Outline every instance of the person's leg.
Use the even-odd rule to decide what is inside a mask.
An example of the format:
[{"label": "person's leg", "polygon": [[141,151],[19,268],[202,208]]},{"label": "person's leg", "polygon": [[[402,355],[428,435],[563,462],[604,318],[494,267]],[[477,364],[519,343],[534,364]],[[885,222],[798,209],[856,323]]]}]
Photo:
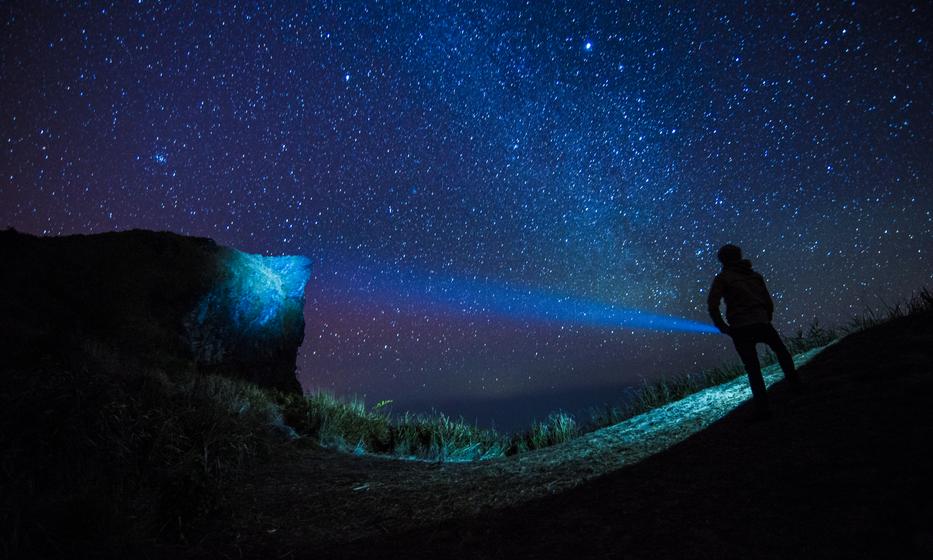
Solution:
[{"label": "person's leg", "polygon": [[792,356],[786,347],[781,338],[773,326],[769,324],[764,332],[763,342],[769,346],[771,350],[775,353],[785,378],[792,389],[798,389],[800,386],[800,379],[795,367]]},{"label": "person's leg", "polygon": [[737,328],[732,335],[733,340],[736,350],[740,357],[746,370],[756,409],[759,414],[766,414],[768,410],[766,389],[762,375],[756,349],[756,339],[752,333],[748,332],[742,332],[742,328]]}]

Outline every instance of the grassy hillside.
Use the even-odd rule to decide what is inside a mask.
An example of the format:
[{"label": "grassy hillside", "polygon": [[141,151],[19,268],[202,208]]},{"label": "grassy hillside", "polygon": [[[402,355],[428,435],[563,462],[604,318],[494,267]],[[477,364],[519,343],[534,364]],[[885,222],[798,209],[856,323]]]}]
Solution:
[{"label": "grassy hillside", "polygon": [[227,516],[219,518],[202,546],[183,550],[192,557],[209,557],[221,551],[253,558],[274,554],[297,558],[394,558],[927,558],[933,554],[933,456],[927,451],[933,434],[933,410],[928,403],[933,384],[933,307],[927,297],[909,309],[892,310],[892,318],[853,333],[825,349],[802,356],[800,370],[808,387],[801,396],[788,392],[775,365],[767,369],[774,417],[768,422],[753,422],[745,380],[740,378],[701,391],[625,421],[557,445],[496,460],[467,463],[419,463],[329,452],[297,453],[289,461],[268,465],[228,497]]},{"label": "grassy hillside", "polygon": [[30,368],[16,367],[3,370],[4,389],[0,395],[0,447],[3,451],[0,492],[0,556],[69,556],[69,551],[82,550],[113,557],[155,539],[173,541],[186,538],[198,521],[212,512],[216,495],[242,475],[256,459],[267,457],[289,439],[277,407],[263,391],[248,383],[210,376],[174,380],[160,370],[127,366],[117,353],[99,346],[90,346],[83,355],[49,356]]},{"label": "grassy hillside", "polygon": [[[499,434],[441,416],[387,415],[385,403],[368,406],[319,394],[306,397],[260,389],[249,383],[176,370],[184,365],[170,361],[145,359],[145,354],[75,333],[62,346],[49,339],[31,346],[26,358],[3,363],[4,390],[0,393],[0,448],[3,452],[0,482],[0,553],[6,557],[66,557],[78,550],[101,556],[136,555],[154,545],[175,544],[185,550],[206,534],[218,534],[212,520],[238,506],[225,498],[271,465],[286,465],[301,477],[342,476],[338,473],[309,472],[306,464],[295,462],[294,450],[331,447],[350,452],[337,471],[360,473],[352,487],[368,494],[365,469],[415,473],[411,484],[424,477],[423,465],[401,466],[399,461],[359,461],[350,454],[363,452],[446,461],[485,459],[515,455],[520,462],[482,461],[467,470],[493,486],[500,465],[521,467],[525,451],[550,447],[675,400],[742,373],[734,368],[675,378],[644,387],[633,402],[591,422],[580,422],[559,413],[519,435]],[[559,452],[552,454],[553,468],[539,460],[533,486],[540,489],[568,488],[586,478],[579,463],[569,463]],[[877,329],[893,329],[906,321],[926,325],[933,300],[926,291],[908,306],[891,309],[890,317],[862,321],[853,331],[888,322]],[[831,339],[833,333],[814,329],[792,341],[797,350]],[[438,488],[449,488],[451,471],[436,471]],[[407,488],[409,478],[398,483]]]}]

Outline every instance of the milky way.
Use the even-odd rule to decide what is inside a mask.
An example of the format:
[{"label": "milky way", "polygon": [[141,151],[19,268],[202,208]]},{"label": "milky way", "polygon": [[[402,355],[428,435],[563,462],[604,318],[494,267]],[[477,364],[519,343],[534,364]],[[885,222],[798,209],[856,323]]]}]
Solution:
[{"label": "milky way", "polygon": [[[776,324],[787,334],[817,318],[830,325],[931,283],[933,248],[933,95],[930,2],[719,3],[363,2],[264,5],[222,2],[215,9],[141,1],[58,7],[39,2],[3,5],[0,99],[3,149],[0,153],[0,225],[45,235],[148,228],[205,236],[250,252],[307,255],[315,264],[308,292],[306,341],[298,364],[303,385],[411,403],[450,402],[527,395],[528,399],[605,387],[712,365],[733,357],[722,336],[537,321],[533,315],[501,317],[411,297],[432,278],[559,294],[705,322],[705,291],[717,267],[715,251],[723,242],[737,242],[765,276],[777,302]],[[384,285],[400,286],[408,297],[395,300]]]}]

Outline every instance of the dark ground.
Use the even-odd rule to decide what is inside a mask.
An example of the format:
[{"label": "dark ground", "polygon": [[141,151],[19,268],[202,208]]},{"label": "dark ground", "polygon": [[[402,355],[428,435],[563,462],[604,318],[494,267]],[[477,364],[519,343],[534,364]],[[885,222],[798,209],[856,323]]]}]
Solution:
[{"label": "dark ground", "polygon": [[[448,466],[315,454],[317,464],[292,465],[291,479],[278,478],[279,495],[273,499],[252,493],[263,488],[261,480],[226,505],[237,510],[240,523],[219,517],[217,530],[187,551],[194,556],[295,558],[933,558],[933,407],[928,400],[933,386],[933,318],[927,311],[855,334],[824,351],[801,370],[808,387],[805,395],[790,395],[780,383],[771,390],[774,418],[764,422],[750,422],[746,405],[692,437],[641,462],[592,479],[571,489],[498,508],[462,506],[472,493],[480,503],[485,492],[522,492],[505,472],[497,478],[496,461],[472,466]],[[333,492],[328,503],[303,495],[300,477],[320,477],[348,488],[376,476],[369,469],[391,471],[397,485],[389,495],[360,502],[355,521],[334,523],[343,504]],[[407,511],[406,523],[380,521]],[[248,525],[241,512],[251,510]]]}]

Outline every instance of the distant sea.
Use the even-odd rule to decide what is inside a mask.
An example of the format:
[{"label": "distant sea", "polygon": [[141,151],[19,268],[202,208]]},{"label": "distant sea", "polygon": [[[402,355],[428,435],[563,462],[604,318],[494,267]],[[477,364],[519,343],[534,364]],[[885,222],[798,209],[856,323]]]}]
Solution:
[{"label": "distant sea", "polygon": [[593,387],[557,390],[552,392],[483,399],[474,397],[458,399],[445,399],[428,401],[396,401],[391,404],[391,411],[400,414],[405,412],[426,413],[434,410],[455,418],[462,417],[466,422],[486,428],[493,428],[505,432],[523,431],[535,421],[544,420],[551,412],[562,411],[574,415],[580,425],[590,421],[590,409],[600,407],[605,408],[606,404],[617,406],[627,403],[632,395],[633,385],[619,385],[608,387]]}]

